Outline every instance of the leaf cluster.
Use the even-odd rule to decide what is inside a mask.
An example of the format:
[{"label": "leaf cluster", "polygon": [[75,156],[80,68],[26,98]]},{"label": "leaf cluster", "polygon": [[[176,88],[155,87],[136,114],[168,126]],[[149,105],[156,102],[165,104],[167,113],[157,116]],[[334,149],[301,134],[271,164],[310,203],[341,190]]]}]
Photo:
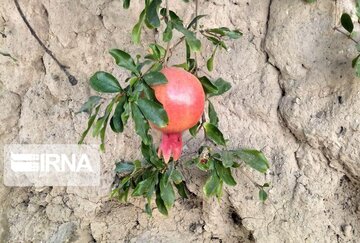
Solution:
[{"label": "leaf cluster", "polygon": [[[340,19],[341,26],[347,31],[345,32],[337,28],[334,29],[344,34],[355,43],[357,51],[357,54],[355,58],[353,58],[352,62],[352,66],[355,70],[356,76],[360,78],[360,43],[354,38],[357,34],[357,32],[353,30],[355,27],[353,21],[351,17],[348,13],[343,13]],[[359,24],[360,22],[360,0],[356,0],[356,10],[357,24]]]},{"label": "leaf cluster", "polygon": [[[114,133],[122,133],[130,118],[134,123],[135,131],[141,140],[141,150],[143,158],[132,162],[117,162],[115,170],[119,178],[119,182],[115,184],[111,196],[120,200],[126,202],[129,196],[146,198],[145,211],[151,216],[153,209],[153,198],[159,212],[167,216],[176,199],[175,191],[183,198],[188,198],[188,193],[184,177],[173,160],[166,164],[158,156],[149,131],[151,123],[159,127],[165,127],[168,123],[168,117],[162,105],[156,98],[152,86],[167,84],[167,79],[160,71],[166,64],[171,55],[172,49],[169,44],[173,37],[173,30],[183,34],[173,48],[184,41],[186,50],[184,63],[175,65],[197,75],[198,65],[194,53],[201,51],[201,42],[197,36],[197,32],[215,46],[207,64],[207,70],[212,71],[214,67],[214,58],[218,48],[228,50],[225,41],[242,37],[242,32],[224,27],[197,30],[198,21],[206,16],[198,14],[187,26],[173,10],[162,8],[162,0],[145,0],[144,8],[141,12],[138,21],[134,26],[132,32],[132,39],[134,43],[140,43],[142,28],[158,29],[163,21],[165,29],[162,35],[163,42],[167,43],[167,49],[157,43],[150,43],[149,48],[149,53],[143,57],[138,54],[135,58],[122,49],[111,49],[110,54],[118,66],[126,70],[129,75],[123,82],[125,86],[121,86],[117,78],[105,71],[97,71],[90,79],[90,85],[92,89],[100,93],[113,95],[112,99],[106,99],[99,96],[91,96],[78,112],[86,112],[89,116],[87,127],[81,136],[79,144],[83,143],[85,138],[91,130],[94,137],[101,137],[100,150],[104,151],[106,130],[109,125]],[[221,95],[231,89],[231,84],[222,78],[212,79],[203,75],[199,79],[206,94],[207,108],[207,114],[193,127],[189,129],[190,134],[194,137],[202,130],[207,140],[211,142],[211,146],[202,146],[197,155],[191,160],[191,164],[208,173],[208,178],[204,186],[204,192],[207,197],[214,196],[220,199],[223,189],[223,185],[235,186],[236,182],[232,174],[233,169],[237,168],[243,163],[262,173],[266,172],[270,165],[262,153],[256,150],[226,150],[227,141],[219,128],[219,119],[215,107],[210,98]],[[264,186],[258,186],[260,200],[265,201],[267,197]],[[131,0],[123,0],[123,8],[130,8]]]}]

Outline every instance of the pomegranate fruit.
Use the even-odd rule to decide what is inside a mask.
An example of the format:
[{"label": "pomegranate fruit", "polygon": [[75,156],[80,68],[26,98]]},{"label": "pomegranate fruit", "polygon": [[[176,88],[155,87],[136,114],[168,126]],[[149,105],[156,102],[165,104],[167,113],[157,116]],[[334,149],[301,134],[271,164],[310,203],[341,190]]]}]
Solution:
[{"label": "pomegranate fruit", "polygon": [[162,155],[166,164],[172,155],[174,162],[180,158],[182,150],[182,132],[194,126],[198,122],[202,115],[204,110],[205,94],[200,81],[192,74],[180,68],[172,67],[165,67],[161,71],[169,81],[165,84],[157,85],[152,87],[155,93],[156,98],[163,106],[168,115],[169,121],[168,125],[166,127],[160,128],[152,124],[154,128],[162,132],[161,142],[158,151],[158,156],[161,157]]}]

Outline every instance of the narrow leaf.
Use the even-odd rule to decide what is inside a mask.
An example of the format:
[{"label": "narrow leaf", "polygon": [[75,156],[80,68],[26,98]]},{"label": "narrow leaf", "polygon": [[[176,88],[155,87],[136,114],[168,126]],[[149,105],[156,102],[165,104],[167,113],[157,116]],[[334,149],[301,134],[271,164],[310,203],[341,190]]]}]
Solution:
[{"label": "narrow leaf", "polygon": [[121,86],[117,80],[112,74],[100,71],[94,74],[90,79],[90,86],[95,90],[99,92],[108,93],[114,93],[121,92],[122,90]]},{"label": "narrow leaf", "polygon": [[184,35],[186,42],[189,46],[192,52],[198,52],[201,48],[201,43],[199,39],[197,39],[194,32],[190,31],[183,26],[182,23],[180,23],[176,22],[174,25],[175,29],[176,29]]},{"label": "narrow leaf", "polygon": [[259,192],[259,197],[260,201],[265,202],[267,200],[268,196],[268,195],[265,191],[264,189],[260,189]]},{"label": "narrow leaf", "polygon": [[142,98],[139,98],[137,102],[138,106],[145,117],[147,119],[154,124],[159,127],[163,127],[167,126],[168,122],[168,117],[166,113],[166,112],[161,104],[157,102]]},{"label": "narrow leaf", "polygon": [[82,144],[83,142],[83,141],[87,135],[93,124],[96,118],[96,117],[98,114],[100,108],[100,104],[99,106],[97,106],[95,110],[95,114],[90,117],[88,121],[88,125],[86,130],[83,132],[79,141],[78,144]]},{"label": "narrow leaf", "polygon": [[149,72],[143,76],[143,78],[148,85],[151,86],[161,84],[163,84],[167,83],[167,80],[164,74],[160,72]]},{"label": "narrow leaf", "polygon": [[217,90],[218,91],[214,93],[210,93],[209,97],[221,95],[231,89],[231,85],[230,83],[226,81],[221,78],[218,78],[213,84],[216,86]]},{"label": "narrow leaf", "polygon": [[200,127],[200,122],[198,122],[198,123],[194,125],[194,126],[189,129],[190,134],[194,137],[195,137],[198,131],[199,125]]},{"label": "narrow leaf", "polygon": [[145,8],[141,13],[139,19],[139,20],[135,26],[133,27],[132,32],[132,39],[135,44],[139,44],[140,42],[141,33],[141,29],[143,25],[145,17]]},{"label": "narrow leaf", "polygon": [[234,155],[243,161],[251,167],[256,170],[262,173],[266,173],[266,172],[269,168],[269,164],[266,158],[263,153],[257,150],[247,149],[243,149],[239,150],[234,151]]},{"label": "narrow leaf", "polygon": [[152,211],[151,207],[149,203],[146,203],[145,206],[145,212],[150,216],[148,217],[152,217]]},{"label": "narrow leaf", "polygon": [[189,24],[187,27],[187,29],[190,29],[192,26],[197,24],[200,19],[207,16],[208,15],[197,15]]},{"label": "narrow leaf", "polygon": [[218,125],[219,120],[217,114],[213,105],[209,100],[208,110],[208,114],[211,125],[212,124],[216,126]]},{"label": "narrow leaf", "polygon": [[96,96],[93,96],[89,97],[88,101],[85,102],[82,106],[79,111],[74,114],[77,114],[83,112],[85,112],[89,114],[90,116],[92,113],[92,111],[95,106],[99,104],[99,103],[102,98],[103,97]]},{"label": "narrow leaf", "polygon": [[117,49],[112,49],[111,48],[110,53],[114,58],[117,65],[126,69],[132,72],[137,75],[139,75],[139,73],[138,69],[137,69],[134,61],[131,56],[127,53],[121,50]]},{"label": "narrow leaf", "polygon": [[183,199],[187,199],[188,197],[186,190],[186,186],[184,182],[182,181],[181,183],[177,184],[175,184],[175,186],[177,189],[178,193]]},{"label": "narrow leaf", "polygon": [[209,178],[207,180],[203,188],[204,193],[206,197],[209,197],[215,195],[217,191],[217,189],[220,183],[220,179],[216,173],[214,171]]},{"label": "narrow leaf", "polygon": [[140,110],[138,106],[134,103],[132,103],[131,106],[132,113],[133,119],[135,123],[135,129],[136,133],[140,136],[144,144],[148,145],[149,143],[150,145],[150,139],[148,134],[149,126],[148,122],[146,120]]},{"label": "narrow leaf", "polygon": [[123,7],[124,9],[128,9],[130,5],[130,0],[123,0]]},{"label": "narrow leaf", "polygon": [[178,170],[174,169],[171,175],[171,177],[172,181],[176,184],[180,184],[184,179],[184,177],[180,171]]},{"label": "narrow leaf", "polygon": [[231,186],[235,186],[237,184],[232,175],[231,170],[230,168],[225,168],[222,164],[221,162],[216,161],[215,166],[217,172],[220,178],[227,184]]},{"label": "narrow leaf", "polygon": [[160,0],[152,0],[146,10],[146,17],[147,21],[152,27],[157,28],[160,26],[160,20],[158,14],[158,10],[162,1]]},{"label": "narrow leaf", "polygon": [[156,204],[159,212],[164,215],[166,216],[168,215],[168,211],[162,198],[161,199],[160,191],[159,187],[156,191]]},{"label": "narrow leaf", "polygon": [[352,32],[354,28],[354,26],[351,18],[349,14],[345,13],[343,13],[341,17],[341,24],[344,28],[345,29],[350,33],[352,33]]},{"label": "narrow leaf", "polygon": [[175,201],[175,195],[172,184],[166,182],[166,179],[163,175],[160,182],[160,194],[163,201],[167,209],[170,209],[174,203]]},{"label": "narrow leaf", "polygon": [[116,163],[116,165],[115,172],[118,173],[132,173],[134,171],[135,167],[133,163],[123,162],[118,162],[120,163]]},{"label": "narrow leaf", "polygon": [[123,132],[124,128],[124,125],[122,120],[121,117],[124,111],[125,111],[124,106],[127,100],[126,96],[125,95],[121,97],[115,109],[114,115],[113,116],[110,121],[110,125],[113,131],[117,133],[122,132]]},{"label": "narrow leaf", "polygon": [[209,79],[205,76],[201,77],[200,76],[199,80],[201,83],[203,87],[205,92],[208,94],[215,94],[215,96],[218,92],[218,87]]},{"label": "narrow leaf", "polygon": [[234,157],[232,152],[228,151],[223,151],[221,154],[221,159],[223,163],[224,167],[228,168],[233,167],[234,163]]},{"label": "narrow leaf", "polygon": [[225,145],[226,143],[222,133],[221,132],[216,126],[210,123],[206,122],[204,125],[205,132],[206,136],[210,139],[216,144],[221,145]]},{"label": "narrow leaf", "polygon": [[172,34],[173,26],[173,25],[171,21],[168,21],[167,25],[163,33],[163,40],[164,42],[168,42],[172,39],[173,33]]}]

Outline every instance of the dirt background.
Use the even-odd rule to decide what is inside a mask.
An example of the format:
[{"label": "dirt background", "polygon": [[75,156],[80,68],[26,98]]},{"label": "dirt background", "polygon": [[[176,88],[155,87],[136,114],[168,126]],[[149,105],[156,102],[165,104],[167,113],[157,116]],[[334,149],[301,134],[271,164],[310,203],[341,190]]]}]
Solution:
[{"label": "dirt background", "polygon": [[[200,14],[209,14],[204,23],[207,27],[226,26],[240,29],[245,34],[239,41],[229,44],[231,50],[217,54],[215,71],[210,75],[215,78],[220,76],[234,85],[226,95],[214,99],[214,104],[221,116],[220,126],[230,140],[230,148],[247,147],[262,149],[271,162],[271,171],[263,176],[249,169],[244,172],[258,181],[271,183],[270,200],[263,204],[258,201],[256,189],[242,173],[234,172],[239,185],[231,188],[227,186],[221,203],[205,199],[201,189],[205,179],[204,174],[183,168],[193,196],[188,200],[177,200],[169,217],[164,217],[154,210],[154,217],[150,219],[143,212],[143,200],[133,200],[126,205],[111,201],[108,196],[114,179],[114,162],[120,159],[139,159],[138,142],[130,128],[122,135],[107,134],[107,153],[102,155],[102,173],[101,188],[8,188],[0,184],[0,242],[145,242],[360,242],[360,142],[360,83],[351,67],[351,60],[356,52],[355,45],[347,38],[332,29],[337,26],[342,11],[347,10],[354,16],[354,0],[335,1],[319,0],[313,4],[307,4],[300,0],[220,0],[216,1],[200,1]],[[89,76],[97,70],[112,72],[122,81],[127,74],[116,67],[107,52],[111,48],[118,47],[134,54],[143,53],[150,41],[161,41],[161,36],[149,30],[144,31],[142,45],[132,45],[129,33],[142,7],[142,1],[132,0],[131,10],[124,10],[120,0],[38,0],[20,1],[21,7],[36,32],[46,45],[79,81],[76,86],[71,86],[63,73],[30,33],[17,11],[13,0],[0,0],[0,52],[8,53],[17,60],[0,54],[0,146],[11,143],[76,143],[86,124],[87,116],[74,114],[91,93],[88,83]],[[170,2],[171,7],[179,12],[186,22],[191,20],[194,4],[186,4],[179,0]],[[209,44],[203,42],[204,53],[200,60],[203,65],[211,50]],[[177,63],[183,59],[183,50],[179,49],[172,62]],[[185,151],[201,142],[200,138],[191,143]],[[95,139],[87,138],[87,143],[96,143]],[[0,173],[3,164],[1,156]]]}]

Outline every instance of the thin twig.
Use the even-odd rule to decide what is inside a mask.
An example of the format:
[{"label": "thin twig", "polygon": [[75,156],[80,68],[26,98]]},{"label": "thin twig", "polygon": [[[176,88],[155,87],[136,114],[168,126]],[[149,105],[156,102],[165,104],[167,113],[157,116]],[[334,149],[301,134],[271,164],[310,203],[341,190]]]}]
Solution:
[{"label": "thin twig", "polygon": [[358,44],[358,41],[357,41],[349,34],[343,31],[337,27],[334,27],[334,31],[335,30],[339,32],[347,37],[355,43]]},{"label": "thin twig", "polygon": [[169,49],[169,56],[166,58],[169,59],[172,54],[173,50],[180,44],[184,41],[185,37],[184,36],[180,38],[177,43],[176,43],[171,47]]},{"label": "thin twig", "polygon": [[[195,0],[195,19],[198,16],[199,2],[198,0]],[[195,54],[195,65],[196,65],[195,69],[195,73],[197,76],[198,67],[197,69],[198,63],[198,56],[196,51]],[[197,21],[196,21],[194,29],[196,30],[194,31],[197,31],[198,24]],[[195,37],[197,37],[197,33],[195,32]]]},{"label": "thin twig", "polygon": [[244,177],[247,177],[254,185],[256,187],[260,189],[261,187],[261,185],[257,183],[248,175],[247,176],[247,172],[246,174],[242,169],[238,170],[244,175],[246,176]]},{"label": "thin twig", "polygon": [[71,85],[76,85],[78,81],[77,80],[74,76],[70,74],[66,68],[66,66],[60,63],[60,62],[55,56],[45,45],[38,36],[26,18],[19,4],[18,0],[14,0],[14,2],[19,13],[22,19],[26,25],[29,30],[31,34],[37,41],[40,45],[45,51],[56,63],[60,68],[66,75]]},{"label": "thin twig", "polygon": [[[169,53],[171,40],[169,40],[167,44],[166,51],[164,59],[164,66],[166,66],[169,58]],[[169,7],[168,0],[166,0],[166,16],[167,22],[170,21]]]}]

